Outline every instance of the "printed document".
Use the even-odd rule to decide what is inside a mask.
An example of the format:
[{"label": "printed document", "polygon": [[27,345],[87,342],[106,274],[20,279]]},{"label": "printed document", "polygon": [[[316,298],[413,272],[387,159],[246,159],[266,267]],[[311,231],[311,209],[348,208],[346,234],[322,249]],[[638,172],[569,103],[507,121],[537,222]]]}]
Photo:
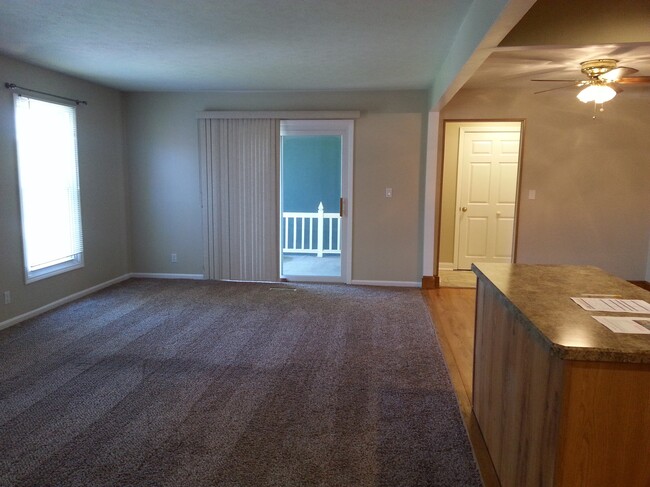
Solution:
[{"label": "printed document", "polygon": [[643,300],[608,298],[597,298],[593,297],[589,298],[585,297],[572,297],[571,299],[587,311],[612,312],[617,312],[650,314],[650,304]]},{"label": "printed document", "polygon": [[622,317],[606,316],[593,316],[593,318],[600,322],[612,331],[616,333],[641,334],[650,334],[650,317],[630,317],[626,316]]}]

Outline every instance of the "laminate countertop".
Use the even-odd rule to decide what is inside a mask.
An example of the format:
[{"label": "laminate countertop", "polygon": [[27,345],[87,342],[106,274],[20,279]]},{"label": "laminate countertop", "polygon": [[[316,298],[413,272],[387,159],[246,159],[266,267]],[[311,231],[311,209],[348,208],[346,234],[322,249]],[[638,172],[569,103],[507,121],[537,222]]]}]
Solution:
[{"label": "laminate countertop", "polygon": [[647,316],[650,320],[650,314],[613,313],[586,311],[572,301],[570,297],[587,297],[584,295],[613,295],[622,299],[640,299],[650,303],[650,292],[623,280],[610,275],[598,268],[589,266],[556,265],[496,264],[481,263],[471,265],[480,282],[496,288],[506,307],[521,318],[530,331],[549,346],[551,353],[567,360],[637,363],[650,363],[650,334],[631,334],[615,333],[591,317],[596,315],[611,316]]}]

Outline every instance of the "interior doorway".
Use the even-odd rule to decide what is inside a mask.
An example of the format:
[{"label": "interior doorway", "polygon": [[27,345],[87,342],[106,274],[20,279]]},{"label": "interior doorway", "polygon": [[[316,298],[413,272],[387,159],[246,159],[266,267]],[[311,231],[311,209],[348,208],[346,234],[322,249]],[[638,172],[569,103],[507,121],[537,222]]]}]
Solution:
[{"label": "interior doorway", "polygon": [[350,276],[351,195],[352,137],[353,122],[349,120],[293,120],[281,122],[280,247],[280,272],[283,279],[297,281],[338,282],[349,282]]},{"label": "interior doorway", "polygon": [[[452,286],[465,287],[474,281],[474,277],[469,271],[472,262],[515,262],[518,190],[520,168],[522,131],[522,121],[479,122],[475,121],[446,121],[442,180],[439,261],[438,274],[444,287],[447,280]],[[463,273],[468,275],[461,279]]]}]

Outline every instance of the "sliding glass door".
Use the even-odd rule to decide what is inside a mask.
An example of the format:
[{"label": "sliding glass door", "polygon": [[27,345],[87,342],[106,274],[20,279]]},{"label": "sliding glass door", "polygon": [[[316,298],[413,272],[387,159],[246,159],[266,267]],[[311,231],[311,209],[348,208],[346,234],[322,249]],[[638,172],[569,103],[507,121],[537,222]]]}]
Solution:
[{"label": "sliding glass door", "polygon": [[287,280],[349,282],[350,269],[349,244],[351,198],[349,193],[351,174],[351,145],[352,121],[287,121],[281,123],[281,214],[280,229],[281,245],[280,262],[281,276]]}]

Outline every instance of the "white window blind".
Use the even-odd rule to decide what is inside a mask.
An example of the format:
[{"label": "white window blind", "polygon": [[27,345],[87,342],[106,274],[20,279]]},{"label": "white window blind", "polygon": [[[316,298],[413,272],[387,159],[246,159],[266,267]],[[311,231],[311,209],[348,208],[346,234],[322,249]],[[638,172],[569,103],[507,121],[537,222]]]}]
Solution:
[{"label": "white window blind", "polygon": [[26,280],[29,282],[83,266],[83,251],[78,169],[76,130],[76,112],[74,107],[44,101],[16,94],[14,96],[21,212]]}]

